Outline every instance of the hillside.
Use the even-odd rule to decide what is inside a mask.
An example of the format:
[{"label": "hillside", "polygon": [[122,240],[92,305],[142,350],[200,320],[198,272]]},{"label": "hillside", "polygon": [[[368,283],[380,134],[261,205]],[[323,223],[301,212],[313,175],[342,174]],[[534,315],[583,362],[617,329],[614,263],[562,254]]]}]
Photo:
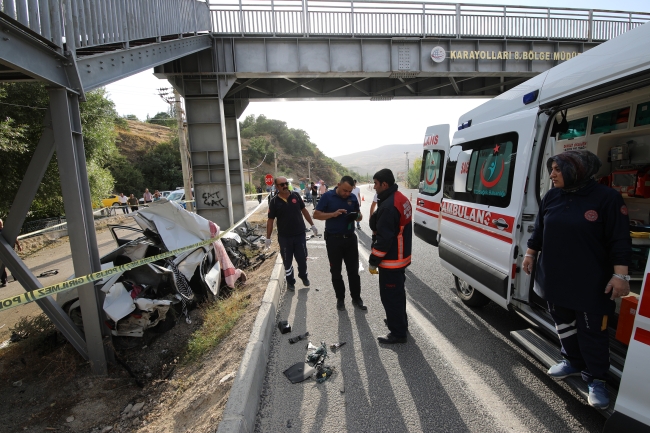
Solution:
[{"label": "hillside", "polygon": [[116,143],[121,155],[130,161],[135,161],[160,144],[171,140],[176,132],[167,127],[138,121],[126,120],[128,125],[128,129],[117,128],[118,136]]},{"label": "hillside", "polygon": [[410,144],[406,145],[387,145],[369,151],[365,151],[334,157],[334,160],[348,168],[361,173],[364,177],[367,173],[370,178],[375,172],[383,168],[390,168],[398,178],[398,173],[404,173],[406,166],[406,156],[403,152],[409,152],[408,157],[410,166],[416,158],[421,157],[423,152],[421,144]]},{"label": "hillside", "polygon": [[[311,176],[312,181],[324,180],[329,185],[336,184],[343,175],[350,175],[356,179],[361,178],[358,173],[347,168],[325,155],[310,141],[307,133],[299,129],[288,128],[285,122],[279,120],[269,119],[262,115],[256,118],[252,115],[247,117],[240,125],[242,141],[242,151],[245,167],[254,169],[251,175],[251,182],[258,186],[263,180],[265,174],[275,172],[274,159],[274,151],[277,155],[277,174],[294,179],[294,184]],[[246,174],[246,181],[250,180]]]}]

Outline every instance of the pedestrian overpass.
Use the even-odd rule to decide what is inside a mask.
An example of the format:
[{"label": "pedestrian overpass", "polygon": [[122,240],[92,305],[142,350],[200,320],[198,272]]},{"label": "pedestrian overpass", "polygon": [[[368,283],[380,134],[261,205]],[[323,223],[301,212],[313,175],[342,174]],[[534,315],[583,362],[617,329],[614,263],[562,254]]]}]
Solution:
[{"label": "pedestrian overpass", "polygon": [[[197,212],[225,229],[245,215],[244,179],[238,120],[250,100],[309,100],[330,98],[381,101],[404,98],[467,98],[496,96],[529,78],[650,20],[649,13],[559,8],[459,4],[449,3],[323,0],[0,0],[0,81],[39,81],[47,84],[51,104],[44,117],[42,136],[8,215],[0,242],[0,257],[26,290],[39,289],[40,283],[11,248],[19,232],[51,158],[56,150],[67,221],[76,229],[69,232],[75,275],[87,275],[100,269],[86,169],[79,106],[86,92],[153,67],[157,77],[166,79],[184,96]],[[98,374],[106,373],[106,360],[112,358],[103,342],[111,337],[101,325],[103,313],[98,295],[91,282],[79,290],[84,323],[84,335],[50,297],[36,302]],[[217,193],[224,201],[202,200]]]}]

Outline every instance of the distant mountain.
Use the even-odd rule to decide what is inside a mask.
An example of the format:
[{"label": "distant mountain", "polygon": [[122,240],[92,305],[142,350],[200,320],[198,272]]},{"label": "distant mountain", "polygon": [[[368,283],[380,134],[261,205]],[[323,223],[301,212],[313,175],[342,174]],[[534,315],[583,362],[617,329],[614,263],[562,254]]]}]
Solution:
[{"label": "distant mountain", "polygon": [[421,158],[423,151],[422,144],[409,144],[407,145],[388,145],[377,148],[373,150],[360,152],[334,157],[332,158],[345,167],[358,173],[371,176],[377,171],[383,168],[390,168],[396,176],[400,173],[405,172],[406,166],[406,157],[405,152],[409,152],[408,156],[410,167],[417,156]]}]

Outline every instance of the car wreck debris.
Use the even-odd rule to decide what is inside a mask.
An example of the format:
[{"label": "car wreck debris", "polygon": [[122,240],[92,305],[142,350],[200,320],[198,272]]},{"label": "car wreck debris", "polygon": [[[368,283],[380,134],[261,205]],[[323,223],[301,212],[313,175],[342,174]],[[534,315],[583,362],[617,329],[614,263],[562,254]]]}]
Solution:
[{"label": "car wreck debris", "polygon": [[[237,229],[236,238],[222,238],[229,246],[225,247],[221,240],[214,242],[204,242],[218,236],[220,229],[216,224],[184,209],[175,203],[162,199],[132,215],[139,227],[115,225],[108,225],[117,248],[100,259],[102,271],[202,242],[206,245],[183,251],[166,259],[157,260],[142,266],[112,274],[97,281],[96,285],[105,295],[103,307],[108,318],[105,322],[114,336],[142,337],[146,330],[155,328],[155,332],[163,332],[172,328],[176,322],[175,318],[183,315],[187,324],[191,323],[190,310],[203,301],[214,301],[218,299],[223,289],[234,289],[237,282],[245,282],[246,276],[243,269],[251,264],[248,256],[239,250],[243,248],[259,249],[256,243],[261,237],[255,233],[256,228],[247,223]],[[77,288],[57,295],[57,301],[77,326],[84,330]],[[267,255],[254,257],[255,263],[266,260]],[[233,264],[233,258],[239,266]]]},{"label": "car wreck debris", "polygon": [[293,337],[288,340],[290,344],[294,344],[300,341],[305,339],[309,336],[309,332],[305,332],[304,334],[301,334],[297,336]]}]

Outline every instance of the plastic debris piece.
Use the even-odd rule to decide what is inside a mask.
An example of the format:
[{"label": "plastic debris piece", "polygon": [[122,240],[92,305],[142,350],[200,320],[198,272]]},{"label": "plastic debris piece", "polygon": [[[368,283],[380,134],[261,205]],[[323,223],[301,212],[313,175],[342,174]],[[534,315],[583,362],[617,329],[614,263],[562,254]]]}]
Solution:
[{"label": "plastic debris piece", "polygon": [[307,355],[307,362],[312,363],[317,365],[322,364],[327,356],[327,350],[325,342],[321,342],[321,346]]},{"label": "plastic debris piece", "polygon": [[313,345],[311,342],[312,341],[309,341],[307,347],[308,350],[314,350],[318,349],[318,346]]},{"label": "plastic debris piece", "polygon": [[283,373],[293,384],[298,383],[303,381],[311,377],[316,371],[316,369],[308,364],[303,362],[298,362],[287,369]]},{"label": "plastic debris piece", "polygon": [[285,334],[291,332],[291,327],[288,322],[289,321],[284,320],[278,322],[278,328],[282,334]]},{"label": "plastic debris piece", "polygon": [[334,352],[341,347],[347,343],[345,342],[341,342],[337,343],[330,345],[330,349]]},{"label": "plastic debris piece", "polygon": [[326,366],[320,366],[316,374],[316,380],[318,383],[322,383],[332,376],[334,372],[334,367]]},{"label": "plastic debris piece", "polygon": [[292,344],[294,344],[300,341],[305,339],[309,336],[309,332],[305,332],[305,333],[294,337],[289,339],[289,343]]}]

